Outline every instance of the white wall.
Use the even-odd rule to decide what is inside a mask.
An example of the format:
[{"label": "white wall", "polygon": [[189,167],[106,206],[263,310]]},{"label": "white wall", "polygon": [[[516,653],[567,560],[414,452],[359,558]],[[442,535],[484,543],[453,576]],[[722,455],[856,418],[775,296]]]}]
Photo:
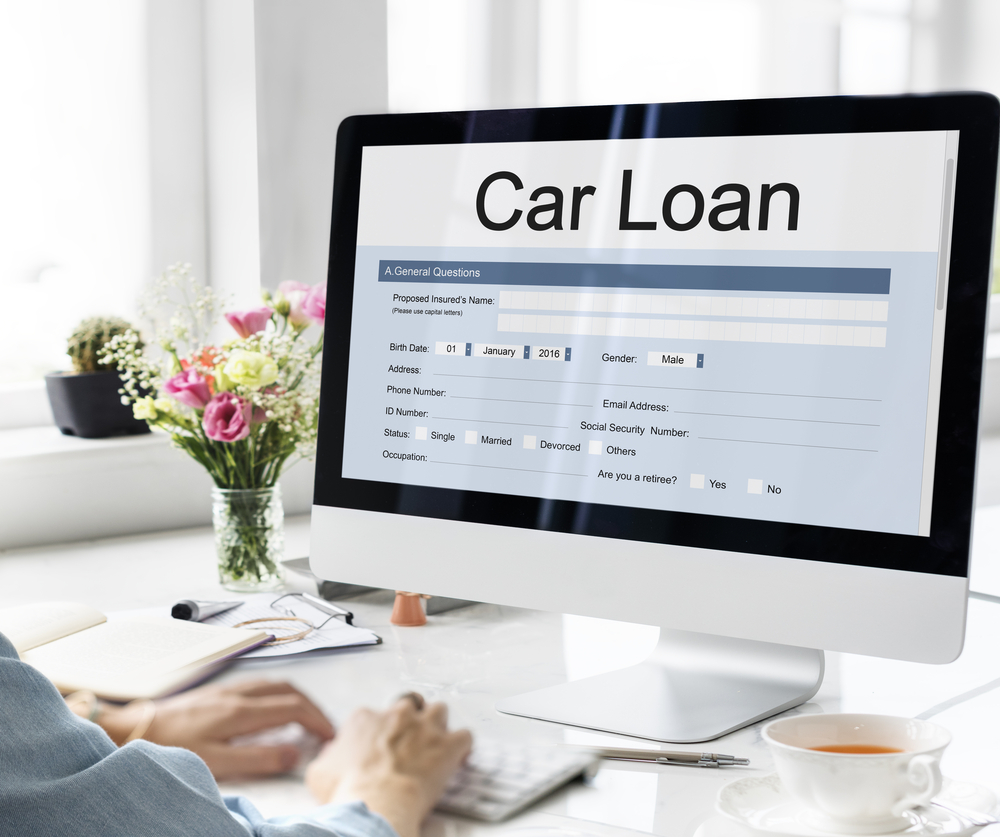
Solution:
[{"label": "white wall", "polygon": [[209,274],[212,286],[225,297],[232,296],[236,308],[252,307],[259,304],[259,280],[260,274],[257,166],[257,130],[254,39],[255,35],[254,7],[243,0],[204,0],[205,90],[207,184],[209,245],[208,250]]},{"label": "white wall", "polygon": [[192,264],[195,275],[204,279],[208,276],[208,245],[205,137],[204,44],[204,0],[147,0],[147,46],[151,195],[151,270],[157,274],[170,264],[184,261]]},{"label": "white wall", "polygon": [[255,0],[256,93],[261,285],[272,288],[285,279],[315,284],[326,279],[327,271],[336,133],[341,120],[350,114],[386,111],[388,90],[385,0]]},{"label": "white wall", "polygon": [[997,48],[997,37],[1000,32],[1000,4],[993,0],[914,0],[914,17],[911,80],[912,89],[920,91],[970,89],[979,89],[1000,95],[1000,52]]}]

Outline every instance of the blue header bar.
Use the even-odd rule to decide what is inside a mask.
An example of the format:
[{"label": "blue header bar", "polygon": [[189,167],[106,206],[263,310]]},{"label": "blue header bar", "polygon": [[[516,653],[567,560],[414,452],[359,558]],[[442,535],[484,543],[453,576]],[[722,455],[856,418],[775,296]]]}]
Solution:
[{"label": "blue header bar", "polygon": [[438,284],[538,286],[725,291],[750,291],[795,293],[889,294],[890,268],[688,265],[554,263],[379,260],[379,281]]}]

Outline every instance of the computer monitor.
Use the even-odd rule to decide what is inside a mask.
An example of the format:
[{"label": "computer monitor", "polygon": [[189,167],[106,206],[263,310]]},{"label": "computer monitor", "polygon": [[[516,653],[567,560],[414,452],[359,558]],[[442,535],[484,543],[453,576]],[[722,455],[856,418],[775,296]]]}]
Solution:
[{"label": "computer monitor", "polygon": [[823,680],[822,648],[939,664],[957,658],[963,642],[997,166],[998,102],[985,94],[827,99],[823,98],[367,116],[345,119],[338,133],[311,556],[314,572],[332,580],[661,626],[658,651],[642,666],[521,696],[498,695],[500,711],[666,741],[704,741],[809,699]]}]

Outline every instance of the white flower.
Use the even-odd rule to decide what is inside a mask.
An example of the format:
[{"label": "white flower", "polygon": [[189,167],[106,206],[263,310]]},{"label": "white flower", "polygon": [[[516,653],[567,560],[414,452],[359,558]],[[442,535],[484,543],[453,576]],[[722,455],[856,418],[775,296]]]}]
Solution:
[{"label": "white flower", "polygon": [[140,420],[155,421],[157,417],[157,410],[154,399],[150,396],[146,396],[135,401],[133,405],[133,414],[135,418]]}]

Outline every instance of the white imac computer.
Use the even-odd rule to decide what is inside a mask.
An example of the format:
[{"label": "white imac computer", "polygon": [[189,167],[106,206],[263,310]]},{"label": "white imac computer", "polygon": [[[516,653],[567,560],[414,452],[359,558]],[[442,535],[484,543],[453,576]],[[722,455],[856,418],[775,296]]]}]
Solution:
[{"label": "white imac computer", "polygon": [[663,741],[705,741],[810,699],[823,679],[823,649],[934,663],[955,660],[963,643],[997,165],[998,101],[984,94],[918,97],[826,98],[366,116],[347,118],[338,132],[311,558],[315,574],[332,580],[661,626],[661,642],[643,665],[525,695],[497,695],[499,711]]}]

